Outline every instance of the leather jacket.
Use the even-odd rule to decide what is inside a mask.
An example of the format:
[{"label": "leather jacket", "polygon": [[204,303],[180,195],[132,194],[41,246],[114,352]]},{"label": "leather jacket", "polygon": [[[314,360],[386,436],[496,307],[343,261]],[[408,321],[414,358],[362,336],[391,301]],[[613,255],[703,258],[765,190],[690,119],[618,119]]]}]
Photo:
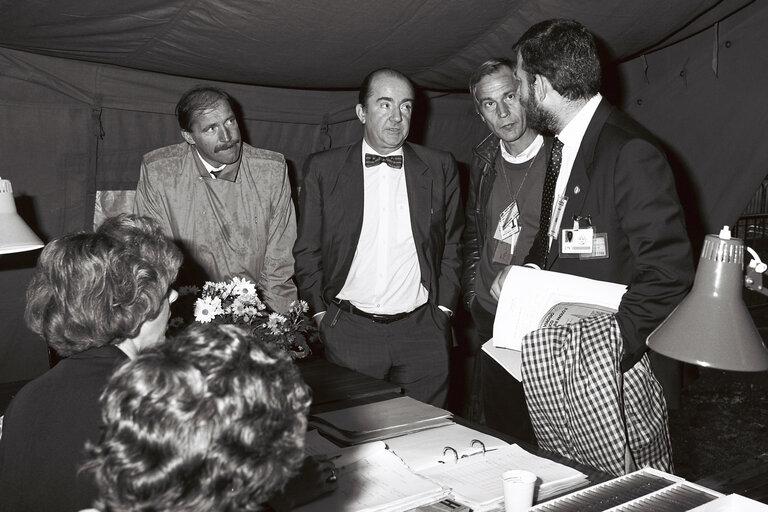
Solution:
[{"label": "leather jacket", "polygon": [[469,312],[470,303],[476,294],[475,285],[478,264],[485,239],[485,223],[486,209],[496,174],[495,162],[500,148],[500,138],[491,133],[473,149],[473,158],[470,172],[468,196],[467,200],[465,229],[463,235],[463,268],[461,280],[463,301],[466,308]]}]

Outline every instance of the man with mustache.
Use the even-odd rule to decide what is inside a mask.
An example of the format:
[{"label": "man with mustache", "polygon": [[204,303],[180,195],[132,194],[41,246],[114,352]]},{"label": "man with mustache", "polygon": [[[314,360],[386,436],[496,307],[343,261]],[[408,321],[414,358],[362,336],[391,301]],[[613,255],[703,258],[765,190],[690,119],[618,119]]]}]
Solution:
[{"label": "man with mustache", "polygon": [[416,93],[410,79],[394,69],[379,69],[364,78],[355,112],[363,126],[363,138],[358,142],[311,155],[307,161],[299,205],[299,234],[294,250],[297,280],[302,297],[311,307],[325,345],[325,356],[332,362],[402,386],[405,394],[440,407],[445,404],[448,387],[448,361],[451,336],[450,318],[459,295],[460,239],[463,226],[460,203],[459,180],[455,162],[450,154],[407,142]]},{"label": "man with mustache", "polygon": [[176,113],[184,142],[154,150],[144,156],[135,199],[134,212],[159,219],[166,235],[173,238],[185,251],[185,261],[180,273],[179,284],[201,285],[206,281],[221,281],[236,276],[247,278],[256,283],[269,308],[284,313],[298,296],[292,280],[294,259],[291,252],[296,236],[296,221],[285,157],[281,154],[243,144],[234,109],[234,101],[224,90],[211,87],[197,87],[186,92],[177,103]]}]

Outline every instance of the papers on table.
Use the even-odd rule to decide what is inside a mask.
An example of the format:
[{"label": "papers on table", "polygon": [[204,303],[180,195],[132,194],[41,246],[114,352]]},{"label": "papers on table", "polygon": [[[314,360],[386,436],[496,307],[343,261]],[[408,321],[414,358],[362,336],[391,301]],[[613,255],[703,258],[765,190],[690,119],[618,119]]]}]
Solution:
[{"label": "papers on table", "polygon": [[[503,500],[502,472],[511,469],[525,469],[538,475],[537,493],[540,500],[587,483],[586,475],[565,465],[535,455],[495,437],[453,422],[451,413],[407,397],[391,399],[311,416],[311,424],[317,427],[321,434],[351,445],[341,449],[338,455],[316,431],[307,434],[308,453],[334,455],[338,473],[338,489],[333,493],[298,509],[302,512],[407,510],[452,496],[459,503],[470,506],[473,511],[481,511],[500,504]],[[387,440],[362,443],[365,438],[378,438]]]},{"label": "papers on table", "polygon": [[564,325],[592,315],[616,311],[626,289],[625,285],[595,280],[556,272],[539,270],[521,266],[513,266],[507,276],[500,294],[493,330],[493,346],[521,351],[523,337],[534,330],[551,325]]},{"label": "papers on table", "polygon": [[539,501],[571,489],[583,486],[587,483],[587,476],[577,470],[545,458],[531,454],[517,445],[509,445],[483,454],[459,459],[454,463],[435,464],[419,473],[451,489],[452,496],[459,502],[469,506],[475,512],[491,509],[503,501],[502,473],[511,469],[522,469],[530,471],[538,476],[535,500]]},{"label": "papers on table", "polygon": [[342,449],[342,456],[336,461],[338,484],[336,491],[308,504],[294,509],[295,512],[363,512],[400,511],[441,500],[448,495],[448,489],[412,471],[395,455],[387,449],[382,441]]},{"label": "papers on table", "polygon": [[358,444],[374,440],[385,439],[411,432],[422,430],[452,423],[451,419],[452,415],[449,411],[420,402],[410,397],[404,396],[396,398],[334,411],[310,415],[309,424],[339,443],[346,445]]}]

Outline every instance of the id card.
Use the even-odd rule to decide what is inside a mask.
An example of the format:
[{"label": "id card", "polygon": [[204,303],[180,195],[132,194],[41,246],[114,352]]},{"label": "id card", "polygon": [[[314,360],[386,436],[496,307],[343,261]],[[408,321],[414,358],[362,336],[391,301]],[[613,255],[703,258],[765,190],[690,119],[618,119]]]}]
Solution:
[{"label": "id card", "polygon": [[609,254],[607,237],[607,233],[598,233],[594,234],[593,249],[590,254],[580,254],[578,259],[605,259],[609,258]]},{"label": "id card", "polygon": [[493,237],[500,241],[505,241],[509,243],[509,239],[519,233],[520,229],[519,219],[520,215],[517,203],[514,201],[501,212],[496,230]]},{"label": "id card", "polygon": [[562,229],[561,250],[561,254],[590,254],[593,252],[594,232],[594,228],[588,227],[586,228]]}]

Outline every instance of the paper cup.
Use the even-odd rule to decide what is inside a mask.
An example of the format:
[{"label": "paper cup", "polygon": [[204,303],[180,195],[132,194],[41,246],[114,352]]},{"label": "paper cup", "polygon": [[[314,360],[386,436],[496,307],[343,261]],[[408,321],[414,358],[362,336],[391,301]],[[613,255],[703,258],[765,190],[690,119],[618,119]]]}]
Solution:
[{"label": "paper cup", "polygon": [[503,473],[502,478],[505,503],[505,512],[522,512],[528,510],[533,504],[533,500],[535,485],[537,477],[534,473],[524,470],[510,470]]}]

